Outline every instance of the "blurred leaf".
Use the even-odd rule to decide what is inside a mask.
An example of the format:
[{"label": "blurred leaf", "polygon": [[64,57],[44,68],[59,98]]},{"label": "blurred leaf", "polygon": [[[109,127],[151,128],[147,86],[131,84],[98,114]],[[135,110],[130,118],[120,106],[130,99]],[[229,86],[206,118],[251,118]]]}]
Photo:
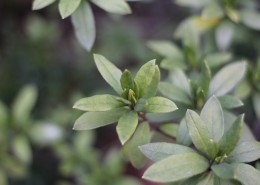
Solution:
[{"label": "blurred leaf", "polygon": [[244,99],[248,97],[252,91],[251,86],[246,80],[242,80],[236,87],[234,91],[235,98],[236,97],[237,97],[241,99]]},{"label": "blurred leaf", "polygon": [[222,50],[227,50],[230,45],[231,44],[234,33],[234,27],[232,23],[224,21],[222,21],[216,29],[215,35],[216,39],[216,43],[219,49]]},{"label": "blurred leaf", "polygon": [[201,111],[201,112],[200,116],[203,121],[202,123],[204,123],[206,127],[207,127],[211,137],[215,142],[218,142],[220,140],[224,133],[224,120],[223,111],[219,101],[218,100],[215,96],[211,96],[213,97],[209,98]]},{"label": "blurred leaf", "polygon": [[3,170],[1,168],[0,171],[0,184],[3,185],[8,185],[7,177]]},{"label": "blurred leaf", "polygon": [[176,139],[176,143],[179,144],[187,146],[191,145],[192,143],[191,136],[190,138],[188,127],[186,123],[185,119],[181,119],[183,120],[180,123],[180,124],[177,135]]},{"label": "blurred leaf", "polygon": [[34,0],[33,3],[32,9],[34,10],[38,10],[46,7],[47,6],[48,6],[56,1],[57,0]]},{"label": "blurred leaf", "polygon": [[130,14],[131,12],[130,6],[123,0],[115,0],[111,1],[103,0],[91,0],[92,2],[101,8],[110,13],[121,14],[121,15]]},{"label": "blurred leaf", "polygon": [[209,173],[202,178],[197,184],[198,185],[215,185],[217,184],[213,181],[215,181],[215,177],[213,173],[211,172]]},{"label": "blurred leaf", "polygon": [[228,96],[222,96],[218,97],[218,99],[220,102],[221,106],[225,109],[231,109],[243,106],[244,105],[242,101],[238,98],[237,98],[234,96],[230,96],[226,95]]},{"label": "blurred leaf", "polygon": [[130,161],[135,168],[140,168],[144,165],[146,160],[145,158],[139,149],[139,146],[149,143],[152,137],[152,134],[149,127],[149,124],[145,122],[144,122],[138,126],[133,136],[123,147],[123,152],[124,154]]},{"label": "blurred leaf", "polygon": [[187,110],[185,120],[186,118],[187,127],[188,125],[189,134],[193,142],[197,149],[207,156],[208,158],[213,159],[217,155],[218,149],[216,143],[212,139],[206,125],[202,120],[197,113],[191,110]]},{"label": "blurred leaf", "polygon": [[137,112],[132,111],[125,113],[119,120],[116,129],[118,135],[121,143],[123,145],[129,140],[134,133],[138,124],[138,114],[136,113]]},{"label": "blurred leaf", "polygon": [[194,7],[202,7],[206,5],[211,3],[211,1],[209,0],[175,0],[174,2],[179,5],[183,6]]},{"label": "blurred leaf", "polygon": [[190,83],[186,75],[182,70],[178,68],[175,68],[170,71],[169,78],[172,83],[173,84],[177,87],[182,88],[180,89],[184,90],[190,97],[191,95]]},{"label": "blurred leaf", "polygon": [[28,120],[30,116],[30,114],[32,110],[35,105],[37,97],[37,90],[35,86],[31,85],[26,85],[28,86],[23,87],[21,91],[19,93],[14,102],[12,111],[13,111],[14,120],[16,123],[14,124],[24,124],[28,123]]},{"label": "blurred leaf", "polygon": [[80,117],[77,119],[74,125],[73,129],[76,130],[89,130],[93,129],[107,125],[111,124],[118,121],[121,116],[129,109],[125,108],[117,108],[108,111],[98,112],[89,112],[85,113]]},{"label": "blurred leaf", "polygon": [[221,155],[229,155],[233,150],[235,148],[238,141],[241,135],[241,131],[243,124],[244,115],[241,115],[235,120],[230,128],[225,132],[223,136],[219,142],[219,148]]},{"label": "blurred leaf", "polygon": [[210,87],[210,91],[209,95],[211,96],[212,95],[221,96],[226,94],[232,90],[244,77],[246,72],[246,63],[244,62],[235,62],[237,63],[232,63],[225,66],[214,76],[211,82]]},{"label": "blurred leaf", "polygon": [[207,160],[204,157],[194,152],[193,153],[189,153],[181,154],[174,155],[157,162],[148,168],[145,172],[143,176],[144,179],[156,182],[165,183],[170,182],[174,182],[188,178],[194,176],[203,172],[206,171],[209,165]]},{"label": "blurred leaf", "polygon": [[89,150],[91,150],[92,145],[94,144],[95,136],[94,132],[92,131],[85,131],[83,132],[77,132],[74,138],[74,141],[73,141],[75,148],[76,151],[82,156],[86,155],[86,151]]},{"label": "blurred leaf", "polygon": [[221,66],[221,65],[226,63],[232,59],[232,54],[230,53],[224,52],[220,52],[222,53],[214,53],[208,54],[205,58],[205,59],[207,62],[210,68],[218,67]]},{"label": "blurred leaf", "polygon": [[118,68],[103,56],[98,54],[94,54],[94,59],[97,67],[100,73],[106,82],[107,82],[120,96],[122,92],[121,83],[120,85],[120,80],[122,73]]},{"label": "blurred leaf", "polygon": [[81,2],[81,0],[60,0],[59,5],[59,11],[62,18],[64,19],[66,18],[75,12]]},{"label": "blurred leaf", "polygon": [[88,2],[83,0],[77,9],[72,15],[72,21],[75,33],[77,38],[79,42],[86,50],[90,51],[94,43],[96,35],[95,22],[92,10]]},{"label": "blurred leaf", "polygon": [[138,87],[139,87],[139,98],[148,98],[152,97],[156,95],[158,86],[160,79],[160,72],[158,67],[155,63],[155,60],[151,60],[142,66],[137,73],[135,79],[136,82]]},{"label": "blurred leaf", "polygon": [[105,111],[110,110],[116,108],[123,107],[125,104],[119,101],[118,100],[116,96],[106,94],[104,95],[97,95],[85,98],[83,98],[79,100],[74,104],[73,108],[80,110],[87,111]]},{"label": "blurred leaf", "polygon": [[166,58],[162,60],[160,64],[160,67],[164,69],[169,70],[171,71],[172,69],[179,68],[183,70],[185,70],[187,68],[186,63],[182,62],[184,61],[173,59],[175,58]]},{"label": "blurred leaf", "polygon": [[151,143],[141,146],[140,149],[141,151],[146,157],[155,162],[164,159],[173,155],[189,153],[191,152],[195,152],[194,150],[188,147],[176,144],[169,143],[165,143],[161,142],[162,143]]},{"label": "blurred leaf", "polygon": [[241,22],[250,28],[257,30],[260,30],[260,13],[253,10],[242,10],[240,13]]},{"label": "blurred leaf", "polygon": [[201,65],[201,69],[200,76],[198,80],[198,84],[199,88],[202,88],[203,95],[204,97],[207,93],[208,94],[209,87],[211,79],[211,71],[208,65],[207,61],[203,61]]},{"label": "blurred leaf", "polygon": [[2,131],[3,127],[7,125],[8,118],[9,114],[8,116],[8,110],[7,108],[1,100],[0,103],[0,127]]},{"label": "blurred leaf", "polygon": [[30,163],[32,159],[32,150],[28,139],[22,136],[18,136],[14,139],[13,146],[13,151],[15,155],[22,163],[26,164],[26,165]]},{"label": "blurred leaf", "polygon": [[222,7],[221,7],[216,3],[212,2],[214,3],[212,3],[204,8],[202,12],[201,18],[202,17],[204,19],[212,19],[221,18],[225,15],[223,10]]},{"label": "blurred leaf", "polygon": [[160,130],[164,133],[170,136],[175,137],[177,136],[178,130],[179,129],[179,125],[171,123],[167,124],[163,124],[160,126]]},{"label": "blurred leaf", "polygon": [[147,100],[147,104],[145,106],[145,111],[151,113],[163,113],[172,112],[178,109],[174,102],[166,98],[157,96],[156,97],[152,97]]},{"label": "blurred leaf", "polygon": [[145,99],[141,99],[143,98],[139,99],[135,105],[134,110],[136,111],[140,111],[138,112],[142,111],[145,111],[145,107],[147,104],[147,100]]},{"label": "blurred leaf", "polygon": [[253,97],[253,104],[255,112],[256,115],[258,120],[260,120],[260,93],[254,93],[252,99]]}]

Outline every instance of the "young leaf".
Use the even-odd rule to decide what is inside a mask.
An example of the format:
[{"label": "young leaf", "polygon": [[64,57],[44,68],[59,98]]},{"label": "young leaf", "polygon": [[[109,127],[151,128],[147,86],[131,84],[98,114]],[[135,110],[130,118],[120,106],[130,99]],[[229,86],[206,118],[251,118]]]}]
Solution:
[{"label": "young leaf", "polygon": [[225,95],[227,96],[222,96],[218,97],[218,99],[223,108],[228,109],[230,109],[240,107],[244,105],[242,101],[239,98],[232,96]]},{"label": "young leaf", "polygon": [[237,63],[232,63],[227,65],[218,72],[213,78],[210,85],[210,91],[209,96],[215,95],[217,96],[221,96],[226,94],[232,90],[244,77],[246,72],[246,63],[244,62],[235,62]]},{"label": "young leaf", "polygon": [[85,113],[77,119],[74,125],[73,129],[76,130],[89,130],[93,129],[107,125],[111,124],[118,121],[121,116],[129,109],[126,108],[118,108],[103,112],[89,112]]},{"label": "young leaf", "polygon": [[207,170],[207,169],[209,165],[208,161],[203,157],[200,155],[194,152],[190,153],[189,153],[173,155],[158,162],[154,164],[146,170],[143,176],[144,179],[162,183],[174,182],[189,178],[193,176],[197,175]]},{"label": "young leaf", "polygon": [[110,13],[121,14],[121,15],[130,14],[131,12],[131,10],[128,4],[123,0],[115,0],[111,1],[103,0],[91,0],[92,2],[101,8]]},{"label": "young leaf", "polygon": [[123,147],[123,152],[127,157],[135,168],[139,168],[143,167],[144,164],[146,159],[145,158],[141,152],[138,147],[143,145],[149,143],[152,137],[152,134],[150,130],[149,125],[148,123],[144,122],[137,127],[137,129],[132,137]]},{"label": "young leaf", "polygon": [[138,114],[136,112],[132,111],[125,113],[119,120],[116,129],[118,135],[121,143],[123,145],[129,140],[134,133],[138,124]]},{"label": "young leaf", "polygon": [[222,53],[214,53],[208,54],[205,58],[205,59],[207,62],[210,68],[219,67],[221,65],[226,63],[232,59],[232,54],[230,53],[224,52],[220,52]]},{"label": "young leaf", "polygon": [[171,156],[173,155],[182,154],[193,152],[195,152],[194,150],[188,147],[176,144],[169,143],[165,143],[161,142],[162,143],[151,143],[144,145],[140,147],[141,152],[148,158],[151,160],[156,162]]},{"label": "young leaf", "polygon": [[211,1],[209,0],[176,0],[175,3],[182,6],[192,7],[199,8],[211,3]]},{"label": "young leaf", "polygon": [[122,102],[118,100],[118,97],[111,95],[97,95],[93,96],[85,98],[79,100],[74,104],[73,108],[80,110],[87,111],[105,111],[110,110],[114,108],[118,108],[123,106],[126,105]]},{"label": "young leaf", "polygon": [[155,63],[155,60],[152,60],[143,65],[137,73],[135,79],[136,82],[138,87],[139,87],[139,98],[148,98],[152,97],[156,95],[158,86],[160,79],[160,72],[158,67]]},{"label": "young leaf", "polygon": [[223,136],[219,142],[219,146],[220,154],[223,155],[228,155],[232,152],[236,145],[240,137],[243,124],[244,115],[242,115],[237,118],[229,129],[225,132]]},{"label": "young leaf", "polygon": [[166,82],[160,82],[159,85],[159,90],[163,95],[172,100],[175,101],[188,105],[190,105],[192,104],[191,100],[189,96],[185,91],[180,88],[176,87],[176,86]]},{"label": "young leaf", "polygon": [[158,97],[158,96],[156,97],[152,97],[147,100],[147,104],[145,106],[145,111],[149,113],[163,113],[172,112],[178,109],[174,102],[173,102],[170,100],[163,97]]},{"label": "young leaf", "polygon": [[107,83],[108,83],[120,96],[122,92],[121,83],[120,85],[120,80],[122,73],[118,68],[103,56],[102,55],[94,54],[94,59],[97,67],[100,73]]},{"label": "young leaf", "polygon": [[55,2],[57,0],[35,0],[33,1],[33,5],[32,9],[34,10],[38,10],[46,7]]},{"label": "young leaf", "polygon": [[72,21],[75,33],[77,38],[79,42],[83,47],[89,51],[90,51],[94,43],[96,35],[95,22],[92,10],[88,2],[83,0],[77,9],[72,15]]},{"label": "young leaf", "polygon": [[215,96],[213,96],[209,99],[208,99],[201,112],[200,116],[203,121],[202,123],[204,123],[206,127],[207,127],[211,137],[215,142],[218,142],[220,140],[224,133],[224,118],[222,108],[219,101],[218,100]]},{"label": "young leaf", "polygon": [[171,70],[169,77],[171,82],[172,82],[172,84],[179,88],[183,90],[190,96],[191,96],[191,93],[190,84],[188,79],[184,72],[181,69],[177,68],[173,68],[175,69]]},{"label": "young leaf", "polygon": [[197,149],[201,151],[204,154],[211,159],[213,159],[217,154],[217,148],[216,143],[212,139],[210,136],[210,134],[205,124],[201,119],[197,113],[191,110],[187,110],[186,115],[186,122],[188,127],[189,133],[190,136],[193,142]]},{"label": "young leaf", "polygon": [[208,65],[207,61],[204,60],[201,65],[201,71],[198,83],[199,87],[202,87],[200,88],[204,91],[202,91],[204,95],[208,94],[209,87],[211,79],[211,71]]},{"label": "young leaf", "polygon": [[120,79],[120,81],[122,89],[128,89],[126,90],[130,89],[134,90],[134,80],[133,80],[131,72],[126,69],[123,73]]},{"label": "young leaf", "polygon": [[244,162],[246,163],[254,161],[260,158],[260,142],[254,141],[246,141],[248,142],[243,142],[237,145],[225,161],[233,163],[240,163]]},{"label": "young leaf", "polygon": [[180,124],[177,134],[176,139],[176,143],[179,144],[187,146],[190,146],[192,143],[192,141],[190,137],[187,125],[185,119],[182,119],[180,123]]},{"label": "young leaf", "polygon": [[81,1],[82,0],[60,0],[59,5],[59,11],[62,18],[64,19],[66,18],[75,12],[79,5]]}]

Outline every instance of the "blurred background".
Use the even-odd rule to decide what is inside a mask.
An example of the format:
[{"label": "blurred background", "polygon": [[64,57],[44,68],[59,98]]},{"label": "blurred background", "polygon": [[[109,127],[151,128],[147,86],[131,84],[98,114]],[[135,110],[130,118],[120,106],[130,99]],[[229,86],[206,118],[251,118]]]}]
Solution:
[{"label": "blurred background", "polygon": [[[74,122],[81,112],[72,109],[73,103],[80,98],[100,93],[109,93],[113,91],[101,77],[94,64],[92,53],[99,53],[107,57],[121,69],[127,68],[134,71],[144,63],[155,57],[159,63],[162,58],[147,47],[146,42],[153,39],[162,39],[173,41],[173,32],[183,19],[199,11],[196,9],[184,8],[176,5],[172,0],[156,0],[142,3],[138,2],[130,2],[133,14],[125,16],[108,14],[96,6],[93,6],[97,30],[97,39],[91,53],[83,49],[75,38],[72,25],[69,19],[62,20],[57,10],[57,3],[38,11],[32,11],[32,0],[0,0],[0,130],[0,185],[116,185],[130,185],[153,184],[141,180],[142,170],[135,170],[123,157],[119,151],[120,145],[115,130],[114,125],[98,129],[92,132],[77,132],[72,130]],[[230,51],[238,58],[245,58],[256,63],[259,53],[259,31],[253,30],[248,31],[242,25],[237,31],[237,39],[233,42]],[[259,122],[254,112],[251,100],[245,99],[247,106],[243,111],[247,112],[247,121],[259,140]],[[258,1],[253,1],[258,9],[260,4]],[[175,42],[180,45],[179,41]]]}]

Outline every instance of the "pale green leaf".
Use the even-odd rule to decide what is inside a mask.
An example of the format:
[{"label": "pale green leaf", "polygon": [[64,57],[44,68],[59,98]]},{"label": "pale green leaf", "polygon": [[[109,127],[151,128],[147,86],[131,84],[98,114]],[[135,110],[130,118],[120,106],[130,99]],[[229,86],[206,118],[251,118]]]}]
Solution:
[{"label": "pale green leaf", "polygon": [[149,125],[147,122],[144,122],[138,126],[137,129],[132,137],[123,147],[123,152],[125,155],[130,161],[135,168],[140,168],[144,165],[146,160],[144,155],[143,155],[139,149],[139,146],[145,145],[145,144],[149,143],[152,137],[152,134],[150,130]]},{"label": "pale green leaf", "polygon": [[259,184],[260,180],[260,171],[251,166],[247,164],[239,163],[235,164],[232,165],[232,166],[234,169],[234,176],[233,178],[238,181],[239,181],[244,185],[255,185]]},{"label": "pale green leaf", "polygon": [[232,96],[225,95],[227,96],[222,96],[218,97],[218,99],[223,108],[228,109],[230,109],[240,107],[244,105],[242,101],[239,98]]},{"label": "pale green leaf", "polygon": [[215,177],[213,173],[211,172],[209,173],[202,178],[200,180],[196,185],[215,185]]},{"label": "pale green leaf", "polygon": [[33,3],[32,9],[34,10],[38,10],[46,7],[55,2],[57,0],[34,0]]},{"label": "pale green leaf", "polygon": [[134,110],[139,112],[144,111],[145,111],[145,107],[147,104],[147,100],[145,99],[141,99],[143,98],[139,99],[135,105]]},{"label": "pale green leaf", "polygon": [[183,6],[192,7],[202,7],[206,5],[211,3],[211,0],[175,0],[174,2],[179,5]]},{"label": "pale green leaf", "polygon": [[213,78],[210,85],[210,91],[209,96],[213,95],[220,96],[224,95],[228,93],[244,78],[246,71],[246,63],[244,62],[235,62],[237,63],[232,63],[227,65],[220,70]]},{"label": "pale green leaf", "polygon": [[211,169],[214,173],[215,174],[222,179],[232,179],[234,175],[234,173],[233,169],[231,165],[227,163],[219,163],[221,164],[216,164],[211,166]]},{"label": "pale green leaf", "polygon": [[99,112],[89,112],[85,113],[77,119],[74,125],[73,129],[76,130],[89,130],[93,129],[107,125],[111,124],[118,121],[121,116],[129,109],[126,108],[118,108],[107,111]]},{"label": "pale green leaf", "polygon": [[86,97],[88,98],[83,98],[79,100],[74,104],[73,108],[80,110],[87,111],[106,111],[115,108],[123,107],[125,104],[122,102],[118,100],[118,97],[111,95],[94,95],[96,96]]},{"label": "pale green leaf", "polygon": [[81,1],[82,0],[60,0],[59,5],[59,10],[60,14],[63,19],[69,16],[75,12],[79,5]]},{"label": "pale green leaf", "polygon": [[94,43],[96,35],[95,22],[92,10],[89,3],[86,1],[82,1],[78,8],[76,10],[72,15],[72,21],[75,33],[77,38],[79,42],[86,50],[90,51]]},{"label": "pale green leaf", "polygon": [[156,182],[165,183],[170,182],[174,182],[182,180],[199,174],[207,170],[209,164],[207,160],[205,158],[198,154],[193,152],[194,153],[177,154],[164,159],[154,164],[146,170],[143,176],[144,179]]},{"label": "pale green leaf", "polygon": [[212,2],[214,3],[212,3],[204,8],[202,12],[201,17],[204,19],[219,19],[223,17],[225,15],[223,10],[222,7],[221,7],[216,3]]},{"label": "pale green leaf", "polygon": [[201,93],[202,91],[204,98],[206,94],[208,94],[209,87],[211,79],[211,71],[209,66],[206,60],[204,60],[201,64],[201,70],[197,84],[198,84],[198,88],[201,88]]},{"label": "pale green leaf", "polygon": [[254,161],[260,158],[260,142],[254,141],[246,141],[248,142],[243,142],[238,144],[230,154],[226,160],[226,161],[234,163],[240,163],[244,162],[246,163]]},{"label": "pale green leaf", "polygon": [[208,130],[205,123],[203,123],[203,121],[196,112],[195,112],[191,110],[187,110],[185,120],[186,118],[187,127],[188,125],[189,134],[193,142],[193,143],[196,147],[199,150],[204,154],[211,159],[215,159],[214,158],[217,154],[218,150],[216,144],[213,139],[212,139]]},{"label": "pale green leaf", "polygon": [[257,30],[260,30],[260,13],[257,12],[253,10],[244,10],[240,12],[240,16],[241,22],[250,28]]},{"label": "pale green leaf", "polygon": [[223,111],[219,101],[218,100],[215,96],[212,96],[212,97],[208,99],[201,112],[200,116],[203,121],[202,123],[204,123],[206,127],[207,127],[211,137],[215,142],[218,142],[220,140],[224,133],[224,120]]},{"label": "pale green leaf", "polygon": [[235,30],[234,25],[232,22],[228,21],[221,21],[221,22],[217,27],[215,33],[215,37],[216,43],[219,49],[224,51],[228,49],[232,41],[232,39],[234,35]]},{"label": "pale green leaf", "polygon": [[158,67],[155,63],[155,60],[151,60],[142,66],[139,70],[136,75],[135,80],[139,88],[139,98],[148,98],[152,97],[156,95],[158,86],[160,79],[160,72]]},{"label": "pale green leaf", "polygon": [[186,63],[183,62],[183,61],[170,58],[166,58],[162,60],[160,64],[160,67],[167,70],[171,70],[176,68],[177,67],[184,70],[188,68],[187,67]]},{"label": "pale green leaf", "polygon": [[182,119],[180,123],[180,124],[177,134],[176,139],[176,143],[179,144],[187,146],[190,146],[192,143],[192,141],[190,137],[189,132],[185,119]]},{"label": "pale green leaf", "polygon": [[120,95],[121,95],[122,91],[120,80],[122,73],[118,68],[103,56],[102,55],[94,54],[94,59],[97,67],[100,73],[107,83]]},{"label": "pale green leaf", "polygon": [[141,146],[140,149],[145,156],[151,160],[156,162],[171,156],[173,155],[182,154],[193,152],[195,152],[194,150],[188,147],[176,144],[169,143],[165,143],[161,142],[162,143],[151,143]]},{"label": "pale green leaf", "polygon": [[177,124],[170,123],[166,124],[162,124],[160,127],[160,130],[167,135],[174,137],[176,137],[179,129],[179,125]]},{"label": "pale green leaf", "polygon": [[118,135],[121,143],[123,145],[129,140],[134,133],[138,124],[138,114],[136,113],[137,112],[132,111],[125,113],[119,120],[116,129]]},{"label": "pale green leaf", "polygon": [[131,12],[130,6],[123,0],[114,0],[110,1],[106,0],[91,0],[92,2],[101,8],[110,13],[121,14],[121,15],[130,14]]},{"label": "pale green leaf", "polygon": [[147,100],[147,104],[145,106],[145,111],[151,113],[163,113],[172,112],[178,109],[174,102],[168,99],[163,97],[158,97],[152,97]]},{"label": "pale green leaf", "polygon": [[29,141],[28,139],[22,136],[17,136],[13,141],[13,151],[15,155],[20,161],[26,165],[27,165],[31,162],[32,158],[32,150],[30,146]]},{"label": "pale green leaf", "polygon": [[221,53],[213,53],[206,55],[205,59],[207,62],[210,68],[218,67],[226,63],[232,59],[232,55],[231,53],[223,52]]},{"label": "pale green leaf", "polygon": [[174,85],[179,88],[183,90],[190,96],[191,96],[190,82],[189,81],[187,77],[184,72],[180,69],[179,68],[175,68],[171,70],[169,75],[169,79],[173,85]]}]

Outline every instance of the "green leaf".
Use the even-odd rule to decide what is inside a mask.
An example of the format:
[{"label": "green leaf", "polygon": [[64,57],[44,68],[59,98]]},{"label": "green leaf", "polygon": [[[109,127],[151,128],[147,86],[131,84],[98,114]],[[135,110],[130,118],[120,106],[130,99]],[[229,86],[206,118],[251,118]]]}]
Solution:
[{"label": "green leaf", "polygon": [[229,129],[225,132],[223,136],[219,142],[219,146],[220,154],[223,155],[228,155],[232,152],[236,145],[240,137],[243,124],[244,115],[242,115],[237,118]]},{"label": "green leaf", "polygon": [[38,10],[46,7],[55,2],[57,0],[34,0],[33,3],[32,9],[34,10]]},{"label": "green leaf", "polygon": [[174,101],[185,104],[186,105],[190,105],[192,104],[191,99],[187,93],[183,90],[181,88],[177,87],[176,86],[166,82],[160,82],[159,85],[159,89],[160,93],[166,97]]},{"label": "green leaf", "polygon": [[125,155],[130,161],[135,168],[140,168],[144,165],[146,160],[145,158],[139,149],[139,146],[145,145],[145,144],[149,143],[152,137],[152,134],[150,130],[149,125],[148,123],[144,122],[138,126],[133,136],[123,147],[123,152]]},{"label": "green leaf", "polygon": [[208,162],[205,158],[198,154],[193,152],[194,153],[177,154],[164,159],[154,164],[146,170],[143,176],[144,179],[156,182],[164,183],[180,181],[181,180],[186,179],[206,171],[209,166]]},{"label": "green leaf", "polygon": [[122,89],[128,89],[126,90],[130,89],[134,90],[134,80],[133,80],[131,72],[126,69],[123,73],[120,79],[120,81]]},{"label": "green leaf", "polygon": [[107,83],[108,83],[120,96],[122,92],[121,83],[120,85],[120,80],[122,73],[118,68],[103,56],[102,55],[94,54],[94,59],[97,67],[100,73]]},{"label": "green leaf", "polygon": [[28,86],[23,87],[21,91],[19,93],[14,102],[12,112],[14,117],[14,121],[17,123],[15,124],[20,123],[24,124],[28,123],[28,121],[31,112],[36,103],[37,97],[37,90],[35,86],[31,85],[26,85]]},{"label": "green leaf", "polygon": [[178,109],[174,102],[168,99],[163,97],[158,97],[152,97],[147,100],[147,104],[145,106],[145,111],[149,113],[163,113],[172,112]]},{"label": "green leaf", "polygon": [[209,5],[204,8],[202,12],[201,17],[204,19],[219,19],[223,17],[225,15],[223,10],[222,7],[220,7],[217,3],[213,3]]},{"label": "green leaf", "polygon": [[230,53],[220,52],[222,53],[214,53],[208,54],[205,58],[205,59],[207,62],[210,68],[218,67],[228,62],[232,59],[232,54]]},{"label": "green leaf", "polygon": [[198,85],[201,89],[202,87],[203,93],[204,95],[208,94],[209,87],[211,79],[211,71],[208,65],[207,61],[204,60],[201,65],[201,71],[200,76],[198,81]]},{"label": "green leaf", "polygon": [[145,99],[139,99],[135,105],[134,110],[139,112],[144,111],[145,111],[145,107],[147,104],[147,100]]},{"label": "green leaf", "polygon": [[75,12],[81,2],[81,0],[60,0],[59,5],[59,11],[62,18],[64,19],[66,18]]},{"label": "green leaf", "polygon": [[122,102],[118,101],[118,97],[111,95],[94,95],[96,96],[86,97],[88,98],[83,98],[79,100],[74,104],[73,108],[80,110],[87,111],[105,111],[110,110],[116,108],[123,107],[125,104]]},{"label": "green leaf", "polygon": [[213,78],[210,85],[210,91],[209,96],[212,96],[213,94],[217,96],[221,96],[226,94],[230,92],[244,77],[246,72],[246,63],[244,62],[235,62],[237,63],[232,63],[227,65],[218,72]]},{"label": "green leaf", "polygon": [[202,7],[206,5],[211,3],[211,0],[175,0],[174,2],[179,5],[183,6],[192,7]]},{"label": "green leaf", "polygon": [[214,173],[215,174],[222,179],[232,179],[234,175],[234,173],[233,169],[231,165],[227,163],[222,163],[220,164],[216,164],[212,166],[211,167],[211,168]]},{"label": "green leaf", "polygon": [[195,152],[194,150],[188,147],[176,144],[159,142],[160,143],[151,143],[144,145],[140,147],[141,152],[148,158],[151,160],[156,162],[171,156],[173,155],[189,153],[191,152]]},{"label": "green leaf", "polygon": [[246,163],[254,161],[260,158],[260,142],[254,141],[246,141],[248,142],[243,142],[238,144],[230,154],[226,160],[225,161],[233,163],[242,163],[242,162]]},{"label": "green leaf", "polygon": [[227,109],[231,109],[243,106],[244,105],[242,101],[239,98],[232,96],[225,95],[227,96],[222,96],[218,97],[218,99],[223,108]]},{"label": "green leaf", "polygon": [[215,32],[216,42],[218,48],[223,51],[227,51],[232,41],[233,35],[234,37],[235,28],[234,24],[230,21],[221,21],[218,25]]},{"label": "green leaf", "polygon": [[179,125],[171,123],[167,124],[163,124],[160,126],[160,130],[167,135],[174,137],[176,137],[178,132],[179,126]]},{"label": "green leaf", "polygon": [[134,133],[138,124],[138,114],[136,112],[132,111],[125,113],[119,120],[118,124],[116,128],[117,133],[119,137],[121,144],[124,145],[131,137]]},{"label": "green leaf", "polygon": [[200,116],[203,121],[203,122],[208,129],[211,138],[216,142],[218,142],[222,137],[224,133],[224,120],[223,111],[219,101],[218,100],[215,96],[212,96],[212,97],[208,99],[201,112]]},{"label": "green leaf", "polygon": [[76,121],[73,128],[75,130],[89,130],[93,129],[107,125],[111,124],[118,121],[121,116],[129,109],[125,108],[117,108],[108,111],[102,112],[88,112],[79,117]]},{"label": "green leaf", "polygon": [[240,16],[241,22],[250,28],[257,30],[260,30],[260,14],[257,12],[253,10],[243,10],[240,12]]},{"label": "green leaf", "polygon": [[155,63],[155,60],[152,60],[143,65],[137,73],[135,79],[136,82],[138,87],[139,87],[139,98],[148,98],[152,97],[156,95],[158,86],[160,79],[160,72],[158,67]]},{"label": "green leaf", "polygon": [[179,144],[187,146],[190,146],[192,143],[192,141],[190,137],[189,132],[185,119],[182,119],[180,123],[180,124],[177,135],[176,139],[176,143]]},{"label": "green leaf", "polygon": [[167,70],[171,70],[177,68],[179,68],[183,70],[187,69],[187,67],[186,63],[183,62],[183,61],[170,58],[166,58],[162,60],[160,64],[160,67]]},{"label": "green leaf", "polygon": [[3,128],[6,124],[7,126],[8,119],[8,115],[9,117],[8,112],[8,110],[4,103],[1,101],[0,102],[0,129],[3,130]]},{"label": "green leaf", "polygon": [[209,173],[202,178],[200,180],[196,185],[215,185],[215,178],[214,174],[210,172],[211,173]]},{"label": "green leaf", "polygon": [[121,15],[130,14],[131,12],[130,6],[123,0],[115,0],[111,1],[103,0],[91,0],[92,2],[101,8],[110,13],[121,14]]},{"label": "green leaf", "polygon": [[72,15],[72,21],[75,33],[77,38],[79,42],[86,50],[90,51],[94,43],[96,35],[95,22],[92,10],[88,2],[83,0],[77,9]]},{"label": "green leaf", "polygon": [[190,96],[191,96],[190,82],[189,81],[187,77],[184,72],[180,69],[178,68],[174,68],[170,73],[169,78],[172,84],[179,88],[183,90]]},{"label": "green leaf", "polygon": [[206,126],[206,125],[202,120],[197,113],[191,110],[187,110],[186,115],[186,122],[188,127],[189,133],[190,136],[193,142],[197,149],[201,151],[204,154],[211,159],[215,159],[214,158],[217,154],[218,150],[216,144],[212,138],[211,139],[210,134]]},{"label": "green leaf", "polygon": [[253,97],[253,104],[256,116],[257,116],[258,120],[260,120],[260,93],[254,93],[252,99]]},{"label": "green leaf", "polygon": [[27,165],[31,162],[32,158],[32,153],[31,148],[29,144],[29,140],[26,138],[22,136],[17,136],[13,141],[13,151],[15,155],[20,161],[26,165]]}]

